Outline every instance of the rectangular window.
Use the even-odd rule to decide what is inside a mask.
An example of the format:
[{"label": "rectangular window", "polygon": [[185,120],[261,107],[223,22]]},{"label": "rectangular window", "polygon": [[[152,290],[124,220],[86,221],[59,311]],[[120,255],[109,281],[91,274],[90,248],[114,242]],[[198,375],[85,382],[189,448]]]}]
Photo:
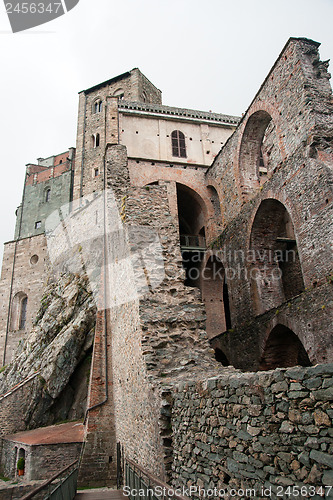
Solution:
[{"label": "rectangular window", "polygon": [[35,221],[35,229],[37,229],[41,228],[41,221],[37,221],[36,223]]}]

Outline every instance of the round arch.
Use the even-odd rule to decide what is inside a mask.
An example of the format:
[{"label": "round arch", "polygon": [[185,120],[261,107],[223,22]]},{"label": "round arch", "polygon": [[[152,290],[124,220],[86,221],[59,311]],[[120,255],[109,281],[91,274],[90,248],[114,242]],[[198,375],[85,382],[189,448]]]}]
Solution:
[{"label": "round arch", "polygon": [[279,323],[271,330],[266,340],[259,365],[259,370],[268,370],[285,367],[290,367],[298,365],[305,366],[312,366],[308,355],[299,337],[289,328],[284,325]]},{"label": "round arch", "polygon": [[274,198],[267,198],[261,202],[255,215],[251,229],[248,258],[253,308],[256,314],[260,314],[279,305],[304,291],[304,284],[302,270],[298,252],[293,222],[284,204]]},{"label": "round arch", "polygon": [[240,183],[241,195],[246,202],[260,186],[259,175],[259,169],[262,158],[262,147],[265,133],[272,120],[271,116],[267,111],[259,110],[250,115],[246,122],[244,130],[241,139],[239,154],[239,165]]}]

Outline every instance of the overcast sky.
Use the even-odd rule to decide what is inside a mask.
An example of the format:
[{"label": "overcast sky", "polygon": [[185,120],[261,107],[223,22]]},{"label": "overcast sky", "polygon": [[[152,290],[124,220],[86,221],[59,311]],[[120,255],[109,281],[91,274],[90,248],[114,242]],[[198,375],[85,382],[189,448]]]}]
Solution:
[{"label": "overcast sky", "polygon": [[3,243],[14,238],[15,211],[21,200],[26,163],[34,163],[38,157],[44,157],[63,152],[75,145],[78,97],[79,91],[136,67],[140,69],[162,92],[163,103],[167,105],[239,115],[245,111],[290,36],[311,38],[322,43],[320,50],[322,61],[333,57],[333,0],[231,0],[80,0],[79,4],[67,14],[42,26],[20,33],[12,34],[3,1],[0,6],[0,61],[1,72],[0,87],[1,111],[0,116],[1,166],[0,201],[1,225],[0,236],[1,260]]}]

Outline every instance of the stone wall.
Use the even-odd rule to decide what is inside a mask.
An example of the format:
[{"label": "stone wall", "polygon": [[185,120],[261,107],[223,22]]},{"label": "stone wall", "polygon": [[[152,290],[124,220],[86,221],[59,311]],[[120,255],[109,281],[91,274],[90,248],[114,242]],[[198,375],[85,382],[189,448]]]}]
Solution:
[{"label": "stone wall", "polygon": [[184,275],[179,246],[178,226],[170,211],[167,185],[131,188],[127,162],[126,147],[115,145],[108,148],[106,156],[108,181],[107,208],[108,227],[113,229],[106,232],[107,257],[106,264],[106,293],[103,298],[108,310],[99,312],[94,344],[89,406],[94,407],[88,412],[86,438],[80,472],[80,484],[98,484],[107,477],[110,484],[115,481],[114,470],[117,442],[121,445],[124,454],[160,477],[166,479],[170,466],[169,387],[172,380],[185,377],[189,369],[197,374],[203,371],[216,373],[219,368],[215,361],[205,335],[204,324],[205,316],[198,290],[184,286]]},{"label": "stone wall", "polygon": [[12,440],[3,439],[2,458],[1,462],[4,476],[14,478],[17,476],[17,465],[18,453],[24,450],[25,464],[25,471],[24,478],[28,481],[42,480],[44,481],[50,478],[79,458],[82,443],[69,443],[30,445]]},{"label": "stone wall", "polygon": [[[0,365],[10,363],[13,353],[20,341],[23,341],[32,327],[39,308],[43,293],[43,286],[46,281],[48,273],[48,263],[46,239],[43,235],[22,239],[16,242],[10,242],[5,245],[1,275],[0,290]],[[21,292],[25,294],[28,298],[26,315],[26,324],[24,330],[20,330],[18,324],[14,325],[11,317],[14,312],[13,309],[9,317],[8,334],[6,339],[7,324],[8,318],[8,310],[10,298],[11,285],[12,283],[11,303],[13,303],[16,295]],[[5,343],[6,345],[6,356],[4,357]],[[15,255],[15,264],[13,269],[14,253]]]},{"label": "stone wall", "polygon": [[[320,487],[331,486],[333,479],[333,448],[331,423],[333,416],[332,402],[333,396],[333,365],[318,365],[310,368],[299,367],[256,373],[243,373],[226,369],[224,375],[196,382],[184,382],[175,389],[172,413],[173,447],[173,485],[223,490],[253,488],[257,493],[246,496],[258,499],[287,494],[288,486],[305,487],[303,497],[315,496],[310,485],[316,486],[318,493]],[[245,494],[233,494],[233,498],[244,498]],[[262,495],[263,486],[271,490]],[[192,497],[198,498],[198,493],[193,490]]]},{"label": "stone wall", "polygon": [[[24,238],[45,233],[45,222],[46,218],[63,205],[71,201],[72,179],[72,168],[74,171],[74,156],[75,150],[70,150],[67,162],[55,167],[44,168],[37,166],[28,166],[25,182],[25,187],[22,200],[22,205],[18,208],[15,234],[15,238]],[[43,170],[34,174],[32,169]],[[46,194],[49,189],[48,197],[46,200]],[[37,222],[41,223],[36,226]]]},{"label": "stone wall", "polygon": [[26,430],[26,416],[29,411],[31,395],[40,384],[38,373],[35,374],[28,377],[9,392],[5,394],[0,395],[0,423],[1,435],[13,434],[13,433]]}]

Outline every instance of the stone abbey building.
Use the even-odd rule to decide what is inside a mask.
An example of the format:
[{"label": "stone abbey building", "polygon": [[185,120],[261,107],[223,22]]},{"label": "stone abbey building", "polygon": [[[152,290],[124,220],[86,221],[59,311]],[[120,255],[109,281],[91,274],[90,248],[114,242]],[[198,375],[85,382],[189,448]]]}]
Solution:
[{"label": "stone abbey building", "polygon": [[[45,313],[52,305],[45,290],[59,279],[59,296],[68,297],[63,277],[67,273],[87,275],[97,298],[89,375],[85,382],[86,404],[79,417],[84,417],[84,440],[80,464],[80,482],[87,484],[112,484],[127,457],[173,485],[198,485],[213,487],[305,484],[328,485],[332,478],[331,415],[333,345],[332,341],[333,139],[333,102],[327,63],[320,61],[317,42],[301,38],[290,38],[244,115],[239,117],[164,106],[159,91],[137,68],[80,93],[76,148],[27,166],[22,203],[18,209],[14,241],[6,243],[0,285],[0,350],[6,381],[20,368],[16,357],[27,353],[26,340],[32,332],[49,331]],[[50,362],[35,362],[22,372],[15,395],[0,399],[0,419],[7,435],[30,428],[56,423],[55,409],[81,365],[82,353],[78,352],[66,366],[67,374],[57,392],[51,391]],[[20,407],[23,417],[13,422],[8,416],[18,402],[28,399],[32,384],[37,384],[36,372],[44,381],[34,392],[48,393],[49,420],[32,419],[35,410]],[[117,299],[132,283],[118,261],[130,258],[136,250],[145,292]],[[162,255],[163,278],[157,280],[154,262]],[[93,329],[88,321],[74,330],[85,337]],[[82,383],[73,388],[72,402],[78,390]],[[92,234],[89,244],[81,234]],[[65,360],[71,346],[61,351]],[[94,239],[99,224],[104,230]],[[80,259],[80,273],[73,260]],[[51,362],[60,366],[59,356]]]}]

